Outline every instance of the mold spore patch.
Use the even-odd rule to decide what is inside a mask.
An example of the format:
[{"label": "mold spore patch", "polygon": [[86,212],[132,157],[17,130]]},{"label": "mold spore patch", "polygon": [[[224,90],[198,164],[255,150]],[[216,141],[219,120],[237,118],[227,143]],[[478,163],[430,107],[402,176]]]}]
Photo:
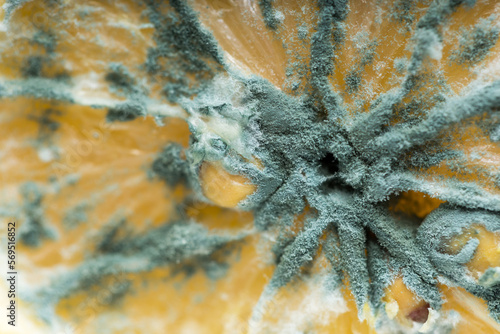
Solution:
[{"label": "mold spore patch", "polygon": [[476,25],[462,29],[462,33],[459,40],[459,44],[457,49],[453,51],[450,60],[459,64],[464,65],[471,66],[475,65],[483,60],[487,57],[490,50],[497,43],[500,32],[500,26],[498,23],[498,15],[494,15],[489,18],[481,19]]},{"label": "mold spore patch", "polygon": [[22,209],[23,219],[19,229],[19,238],[22,243],[30,247],[36,247],[40,245],[44,239],[55,237],[55,232],[48,225],[46,221],[42,204],[43,196],[44,196],[40,188],[36,183],[28,182],[21,186],[20,190],[23,200]]},{"label": "mold spore patch", "polygon": [[[491,231],[498,231],[500,196],[477,182],[466,182],[458,178],[432,178],[424,171],[447,163],[458,170],[470,172],[461,149],[444,145],[454,127],[477,116],[490,117],[500,109],[500,81],[470,86],[458,95],[449,89],[440,71],[429,71],[429,64],[441,57],[442,29],[455,11],[468,6],[461,0],[432,2],[417,22],[414,3],[397,1],[390,17],[407,25],[411,41],[408,57],[394,62],[398,72],[397,85],[368,101],[364,113],[348,110],[342,96],[362,94],[365,87],[365,67],[377,62],[377,40],[369,40],[359,44],[355,65],[343,80],[347,88],[341,93],[329,81],[338,69],[337,56],[348,37],[345,21],[350,11],[349,0],[319,0],[316,26],[310,29],[310,58],[307,75],[292,73],[303,68],[289,67],[289,76],[306,80],[304,89],[289,95],[258,76],[246,76],[229,67],[216,40],[201,24],[187,2],[174,0],[166,3],[150,0],[145,11],[154,29],[155,46],[147,50],[147,60],[140,66],[147,81],[160,84],[163,100],[181,107],[192,134],[187,148],[167,143],[151,164],[151,171],[168,186],[183,184],[190,194],[186,201],[207,202],[200,188],[199,170],[203,164],[215,162],[229,173],[245,176],[257,189],[236,208],[254,213],[254,229],[237,233],[210,231],[200,223],[188,219],[185,212],[158,227],[142,233],[129,232],[126,220],[112,225],[95,245],[95,250],[82,264],[38,292],[42,301],[52,305],[78,291],[101,285],[112,275],[144,272],[166,266],[188,277],[201,269],[211,280],[222,277],[229,265],[229,254],[251,233],[275,233],[277,242],[272,246],[276,269],[254,310],[252,321],[259,322],[268,302],[284,287],[306,276],[308,268],[320,252],[329,260],[330,291],[337,291],[347,281],[362,319],[370,308],[378,325],[388,324],[383,298],[385,290],[399,274],[409,289],[439,314],[443,301],[438,283],[445,281],[461,287],[485,300],[494,319],[500,319],[496,273],[491,271],[479,282],[470,279],[464,267],[477,249],[477,241],[471,240],[454,256],[441,252],[441,237],[457,236],[463,228],[479,222]],[[108,108],[107,121],[128,121],[151,113],[137,77],[121,64],[110,64],[104,79],[115,93],[127,97],[126,101]],[[5,84],[5,96],[26,95],[38,98],[78,103],[67,90],[68,84],[46,80],[36,58],[22,80]],[[452,61],[462,64],[475,64],[486,58],[499,35],[489,20],[482,22],[464,34]],[[423,193],[447,202],[423,219],[421,226],[409,217],[394,215],[389,208],[389,199],[409,191]],[[36,246],[48,235],[43,217],[42,196],[35,184],[24,187],[25,231],[18,230],[27,245]],[[260,1],[268,29],[279,30],[282,21],[272,7],[274,1]],[[299,214],[303,217],[300,227],[294,225]],[[303,28],[298,39],[308,38]]]}]

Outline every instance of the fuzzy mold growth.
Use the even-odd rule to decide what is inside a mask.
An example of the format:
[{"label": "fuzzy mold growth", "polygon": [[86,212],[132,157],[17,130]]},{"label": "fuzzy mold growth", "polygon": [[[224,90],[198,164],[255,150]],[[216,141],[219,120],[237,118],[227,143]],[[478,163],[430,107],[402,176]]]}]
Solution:
[{"label": "fuzzy mold growth", "polygon": [[[126,219],[106,224],[91,239],[92,247],[81,262],[24,297],[29,301],[48,306],[41,316],[50,323],[58,303],[92,287],[105,286],[109,277],[151,272],[160,268],[169,268],[171,277],[184,273],[186,280],[200,272],[214,282],[225,277],[239,248],[253,238],[262,238],[259,250],[275,268],[246,322],[250,332],[266,332],[266,313],[285,288],[326,276],[326,291],[354,299],[358,317],[380,332],[415,331],[453,332],[457,316],[446,304],[446,288],[461,289],[485,302],[495,329],[500,321],[500,256],[487,250],[499,246],[500,222],[500,92],[498,4],[481,11],[474,1],[447,0],[425,1],[379,1],[317,0],[310,6],[284,5],[279,1],[261,0],[244,13],[259,16],[259,22],[240,20],[258,32],[258,41],[248,40],[248,49],[239,48],[232,31],[216,20],[238,20],[224,16],[231,6],[203,11],[207,3],[176,0],[167,1],[134,1],[140,10],[140,32],[149,35],[141,63],[110,57],[101,62],[101,75],[50,75],[48,68],[59,55],[58,45],[65,39],[54,30],[38,29],[33,38],[45,55],[27,54],[16,78],[0,81],[0,96],[5,99],[28,98],[62,105],[85,106],[104,114],[102,128],[117,131],[128,146],[136,143],[128,137],[138,122],[153,117],[158,127],[179,118],[190,128],[188,143],[166,142],[136,170],[169,191],[172,215],[161,225],[137,230],[130,229]],[[27,221],[20,233],[22,242],[34,248],[50,235],[41,207],[42,194],[29,182],[22,190],[24,212]],[[240,229],[209,229],[191,216],[215,209],[251,214],[253,224]],[[255,66],[265,61],[253,53],[279,49],[285,70],[281,76],[270,66],[261,76],[254,73]],[[68,231],[87,224],[92,206],[82,201],[66,214],[65,225]],[[4,24],[14,21],[24,2],[9,1]],[[131,288],[128,282],[109,303],[115,305]],[[469,14],[474,22],[459,30],[459,18]],[[49,5],[63,13],[69,5],[53,2]],[[127,151],[130,156],[141,155],[138,149]],[[97,88],[87,95],[83,94],[93,84]],[[66,128],[58,123],[51,132]],[[321,276],[315,271],[321,263]],[[81,18],[85,8],[78,8]]]}]

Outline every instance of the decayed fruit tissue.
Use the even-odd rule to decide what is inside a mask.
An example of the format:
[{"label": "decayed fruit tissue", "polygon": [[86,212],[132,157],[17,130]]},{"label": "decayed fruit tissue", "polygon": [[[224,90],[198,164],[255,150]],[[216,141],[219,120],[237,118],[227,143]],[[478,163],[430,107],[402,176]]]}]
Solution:
[{"label": "decayed fruit tissue", "polygon": [[0,277],[0,333],[45,334],[218,333],[500,333],[500,42],[500,1],[489,0],[3,0],[0,12]]}]

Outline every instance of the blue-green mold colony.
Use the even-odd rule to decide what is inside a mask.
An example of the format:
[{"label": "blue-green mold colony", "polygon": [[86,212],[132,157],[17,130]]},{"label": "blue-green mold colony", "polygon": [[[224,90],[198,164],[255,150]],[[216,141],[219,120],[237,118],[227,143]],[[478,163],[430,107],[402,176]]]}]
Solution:
[{"label": "blue-green mold colony", "polygon": [[[500,81],[470,87],[467,94],[455,96],[437,73],[426,73],[425,65],[442,39],[441,28],[458,8],[474,6],[474,2],[455,0],[432,2],[422,17],[416,22],[417,1],[396,1],[387,19],[403,24],[412,37],[413,48],[410,59],[399,59],[395,65],[402,78],[399,87],[382,94],[372,101],[368,112],[353,114],[341,100],[344,93],[357,96],[365,81],[364,70],[377,56],[378,40],[369,41],[359,49],[356,64],[345,77],[346,92],[335,91],[328,78],[335,72],[335,55],[346,39],[345,20],[349,13],[349,2],[345,0],[318,0],[317,21],[311,36],[311,44],[306,83],[293,82],[295,96],[288,95],[262,78],[243,76],[225,63],[223,53],[210,33],[200,25],[195,12],[183,1],[171,0],[169,4],[145,0],[144,9],[155,29],[156,47],[150,49],[143,70],[147,79],[162,83],[166,101],[179,104],[185,109],[192,134],[189,148],[168,144],[151,166],[152,172],[171,186],[180,182],[192,188],[194,200],[203,201],[197,172],[203,160],[219,160],[230,172],[246,175],[257,187],[257,191],[240,204],[240,208],[254,212],[256,231],[273,231],[279,235],[273,249],[277,268],[262,296],[258,309],[282,287],[304,274],[300,271],[315,258],[320,245],[332,265],[333,279],[337,286],[347,279],[359,309],[369,302],[376,314],[383,315],[382,295],[396,274],[401,276],[410,289],[438,311],[443,302],[436,283],[443,281],[460,286],[487,301],[492,316],[500,321],[500,289],[492,270],[479,282],[470,277],[464,267],[474,254],[478,242],[474,238],[456,255],[442,254],[441,242],[473,223],[483,224],[489,231],[500,231],[500,196],[491,194],[475,184],[451,179],[430,183],[414,172],[444,163],[460,168],[464,152],[441,147],[441,136],[448,129],[469,118],[496,113],[500,107]],[[218,277],[225,267],[223,252],[246,237],[246,233],[235,235],[212,235],[200,224],[179,220],[142,235],[118,234],[125,224],[117,224],[96,247],[95,255],[74,272],[56,280],[57,291],[50,287],[39,292],[54,301],[101,281],[105,275],[150,270],[157,266],[186,264],[186,268],[202,268],[212,277]],[[108,109],[107,121],[128,121],[148,113],[142,98],[147,92],[137,86],[137,79],[121,64],[111,64],[105,78],[111,90],[129,98],[129,102]],[[498,29],[489,18],[464,31],[450,61],[469,67],[483,60],[498,40]],[[408,217],[397,217],[388,210],[389,197],[411,190],[427,193],[448,202],[428,216],[420,225]],[[43,58],[27,58],[23,69],[24,85],[12,94],[38,96],[72,102],[71,96],[56,88],[70,83],[55,78],[43,89],[33,81],[43,78]],[[213,134],[207,145],[196,120],[202,117],[227,120],[239,128],[244,147],[222,135]],[[267,28],[279,32],[280,24],[272,1],[263,0],[259,3]],[[289,232],[296,216],[305,213],[304,226],[298,234]],[[54,38],[46,32],[36,38],[54,52]],[[258,158],[266,168],[260,169],[248,162],[252,156]],[[225,80],[231,83],[218,92],[210,87]],[[298,39],[307,37],[307,27],[300,27]],[[499,127],[490,125],[493,139]],[[492,178],[500,179],[498,172],[488,172]],[[238,106],[233,103],[237,94]],[[238,92],[230,91],[238,85]]]}]

